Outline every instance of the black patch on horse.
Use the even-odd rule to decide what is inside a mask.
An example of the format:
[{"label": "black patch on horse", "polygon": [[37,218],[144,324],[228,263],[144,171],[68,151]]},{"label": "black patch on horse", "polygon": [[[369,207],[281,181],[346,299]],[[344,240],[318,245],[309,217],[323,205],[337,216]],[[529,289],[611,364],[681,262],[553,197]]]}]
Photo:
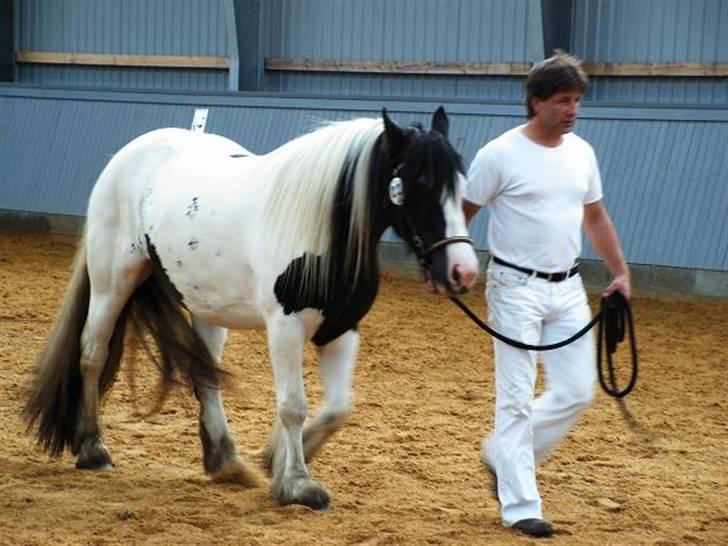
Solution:
[{"label": "black patch on horse", "polygon": [[[304,263],[313,261],[308,268],[315,275],[320,269],[321,256],[306,255],[294,259],[276,281],[274,291],[286,314],[300,311],[306,308],[320,309],[325,319],[312,338],[317,345],[325,345],[349,330],[354,329],[371,307],[378,291],[379,274],[376,252],[376,243],[386,227],[372,225],[369,255],[363,257],[363,263],[357,275],[354,264],[346,256],[357,253],[355,248],[351,253],[348,248],[350,227],[349,222],[352,212],[353,184],[356,160],[344,165],[338,179],[331,220],[332,243],[330,249],[330,264],[325,295],[321,290],[308,291],[302,290]],[[313,286],[320,286],[314,281]]]},{"label": "black patch on horse", "polygon": [[[427,248],[445,237],[445,220],[441,204],[443,192],[450,196],[455,195],[457,174],[463,172],[462,161],[441,130],[424,131],[420,125],[402,129],[392,125],[385,116],[385,132],[378,138],[371,155],[368,204],[370,238],[367,252],[358,272],[347,256],[356,255],[357,249],[348,249],[356,158],[344,165],[338,179],[333,210],[330,218],[332,238],[326,294],[302,290],[304,265],[308,259],[316,261],[309,271],[318,272],[317,264],[322,258],[308,255],[294,259],[276,281],[274,291],[286,314],[312,308],[321,310],[324,320],[312,339],[318,345],[323,345],[335,339],[347,331],[355,328],[371,307],[378,292],[379,274],[377,243],[387,227],[392,226],[412,251],[414,235],[419,236]],[[434,252],[432,258],[432,273],[435,281],[447,285],[447,263],[444,247]],[[403,206],[394,206],[388,197],[389,185],[395,171],[402,178],[406,197]]]}]

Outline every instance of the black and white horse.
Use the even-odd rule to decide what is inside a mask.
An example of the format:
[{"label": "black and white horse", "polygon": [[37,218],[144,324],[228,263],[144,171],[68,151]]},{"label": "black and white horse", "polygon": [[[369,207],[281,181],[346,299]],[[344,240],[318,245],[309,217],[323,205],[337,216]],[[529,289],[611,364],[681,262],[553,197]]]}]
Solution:
[{"label": "black and white horse", "polygon": [[[475,283],[478,268],[461,209],[462,164],[447,139],[448,119],[442,107],[433,115],[431,131],[416,125],[402,129],[387,116],[333,123],[289,142],[266,155],[255,156],[226,138],[178,129],[161,129],[142,135],[121,149],[109,162],[96,183],[89,201],[86,229],[62,311],[42,356],[25,412],[41,446],[55,456],[69,446],[79,468],[112,468],[111,459],[99,426],[99,399],[112,383],[120,365],[126,321],[146,327],[158,345],[163,376],[170,383],[179,375],[193,387],[200,404],[199,428],[206,472],[216,480],[232,479],[248,485],[256,482],[255,473],[238,454],[222,408],[220,363],[228,329],[266,328],[275,381],[278,417],[267,453],[272,493],[281,504],[297,503],[323,509],[329,505],[329,492],[310,477],[306,464],[331,434],[341,426],[351,407],[351,387],[359,339],[356,326],[372,305],[378,289],[377,242],[390,225],[427,265],[432,285],[441,292],[463,292]],[[303,344],[311,338],[318,348],[325,398],[318,414],[309,420],[302,371]]]}]

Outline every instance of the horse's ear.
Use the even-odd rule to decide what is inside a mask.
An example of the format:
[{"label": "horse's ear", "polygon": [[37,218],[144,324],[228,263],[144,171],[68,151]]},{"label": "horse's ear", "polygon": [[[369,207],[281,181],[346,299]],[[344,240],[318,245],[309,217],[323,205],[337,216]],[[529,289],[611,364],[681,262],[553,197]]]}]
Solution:
[{"label": "horse's ear", "polygon": [[403,148],[406,143],[406,136],[404,132],[389,116],[385,107],[382,110],[382,116],[384,124],[383,150],[389,153],[395,153]]},{"label": "horse's ear", "polygon": [[449,130],[449,122],[444,107],[440,106],[436,111],[433,116],[432,123],[432,130],[438,132],[447,138]]}]

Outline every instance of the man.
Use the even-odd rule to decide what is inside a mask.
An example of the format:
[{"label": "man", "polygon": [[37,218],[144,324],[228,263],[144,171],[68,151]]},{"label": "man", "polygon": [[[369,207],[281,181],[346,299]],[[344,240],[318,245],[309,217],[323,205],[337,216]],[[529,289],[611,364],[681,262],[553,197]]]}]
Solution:
[{"label": "man", "polygon": [[[526,81],[528,122],[505,133],[480,148],[470,167],[464,205],[465,219],[469,221],[482,206],[489,206],[488,246],[492,256],[488,269],[487,296],[490,322],[505,335],[532,344],[548,344],[570,337],[591,319],[583,284],[575,264],[581,251],[581,224],[596,251],[603,258],[614,278],[604,294],[620,290],[625,297],[630,298],[630,276],[618,239],[602,200],[601,181],[595,156],[590,144],[571,133],[588,80],[577,58],[560,52],[533,67]],[[535,401],[536,354],[494,341],[496,376],[495,430],[482,443],[481,458],[495,480],[503,524],[532,536],[551,536],[554,527],[544,519],[535,474],[536,467],[557,445],[592,401],[596,376],[595,353],[591,333],[568,346],[542,354],[546,389]]]}]

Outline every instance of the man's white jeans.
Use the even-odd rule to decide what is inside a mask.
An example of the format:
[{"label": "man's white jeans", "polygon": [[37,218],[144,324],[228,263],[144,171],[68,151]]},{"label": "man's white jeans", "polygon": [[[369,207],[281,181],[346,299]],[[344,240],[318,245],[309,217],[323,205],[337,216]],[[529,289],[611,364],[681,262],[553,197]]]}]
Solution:
[{"label": "man's white jeans", "polygon": [[[560,349],[542,352],[541,356],[545,373],[545,391],[534,401],[536,370],[536,352],[517,349],[495,339],[496,392],[495,430],[484,442],[481,453],[484,462],[496,472],[503,524],[509,526],[526,518],[542,518],[541,501],[536,482],[535,469],[568,432],[593,399],[596,376],[595,354],[593,337],[591,331],[577,341]],[[568,338],[584,326],[592,318],[581,278],[578,274],[561,282],[549,282],[491,262],[488,270],[487,295],[490,323],[506,336],[532,344],[549,344]]]}]

